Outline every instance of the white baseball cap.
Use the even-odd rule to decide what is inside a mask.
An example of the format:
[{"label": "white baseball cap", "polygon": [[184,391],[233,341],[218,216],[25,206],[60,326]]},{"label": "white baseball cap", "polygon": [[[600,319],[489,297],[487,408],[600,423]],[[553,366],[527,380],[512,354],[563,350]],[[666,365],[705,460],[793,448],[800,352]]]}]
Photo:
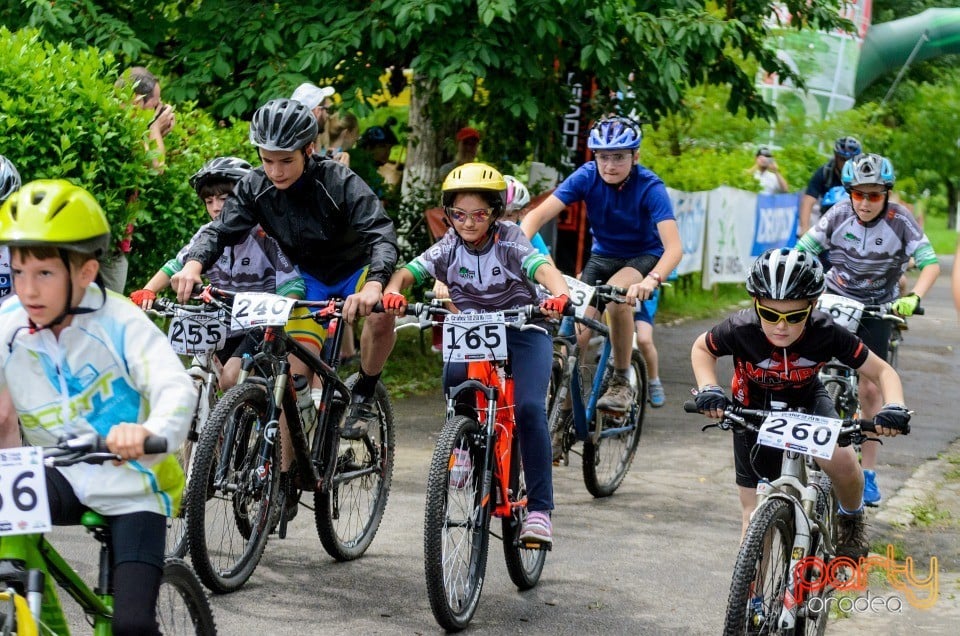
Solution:
[{"label": "white baseball cap", "polygon": [[324,100],[333,96],[337,92],[332,86],[328,86],[321,88],[311,83],[304,83],[298,86],[291,97],[291,99],[298,101],[311,110],[322,104]]}]

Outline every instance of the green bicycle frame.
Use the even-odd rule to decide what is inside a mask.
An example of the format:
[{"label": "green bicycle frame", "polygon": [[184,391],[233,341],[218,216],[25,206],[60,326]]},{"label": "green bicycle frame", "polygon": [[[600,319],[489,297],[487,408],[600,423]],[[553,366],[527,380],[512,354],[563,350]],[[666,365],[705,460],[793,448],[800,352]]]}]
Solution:
[{"label": "green bicycle frame", "polygon": [[[58,635],[68,635],[69,631],[54,581],[62,587],[81,607],[88,616],[92,617],[95,636],[108,636],[112,635],[113,596],[105,593],[100,595],[92,591],[48,541],[40,534],[4,536],[0,541],[0,560],[14,560],[23,562],[27,571],[37,569],[44,573],[44,587],[40,623],[43,627],[40,633],[53,633]],[[88,527],[105,524],[101,516],[87,512],[83,516],[82,524]],[[101,574],[103,570],[105,555],[101,551]]]}]

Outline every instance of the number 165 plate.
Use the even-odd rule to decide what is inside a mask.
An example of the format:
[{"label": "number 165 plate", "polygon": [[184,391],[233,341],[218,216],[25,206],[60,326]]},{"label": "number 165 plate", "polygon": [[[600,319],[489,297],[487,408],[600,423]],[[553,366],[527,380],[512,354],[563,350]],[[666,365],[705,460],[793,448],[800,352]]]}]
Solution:
[{"label": "number 165 plate", "polygon": [[443,322],[443,359],[450,362],[466,362],[488,360],[505,360],[507,356],[506,331],[503,313],[449,314]]}]

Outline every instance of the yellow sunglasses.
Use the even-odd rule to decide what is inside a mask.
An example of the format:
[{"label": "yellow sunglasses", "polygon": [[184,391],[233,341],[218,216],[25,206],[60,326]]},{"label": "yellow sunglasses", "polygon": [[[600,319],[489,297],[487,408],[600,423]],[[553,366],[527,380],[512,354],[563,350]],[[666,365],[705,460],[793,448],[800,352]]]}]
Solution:
[{"label": "yellow sunglasses", "polygon": [[812,304],[804,309],[783,313],[760,304],[759,300],[755,300],[755,309],[760,319],[765,322],[772,324],[776,324],[783,320],[788,324],[795,325],[805,322],[812,310]]}]

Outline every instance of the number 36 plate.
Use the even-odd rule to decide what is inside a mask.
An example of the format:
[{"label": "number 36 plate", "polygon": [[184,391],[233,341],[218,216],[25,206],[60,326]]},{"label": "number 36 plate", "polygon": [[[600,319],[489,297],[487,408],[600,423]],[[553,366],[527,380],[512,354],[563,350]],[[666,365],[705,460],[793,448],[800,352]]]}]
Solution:
[{"label": "number 36 plate", "polygon": [[761,427],[758,437],[758,443],[775,448],[795,451],[810,456],[825,459],[832,458],[842,425],[842,420],[809,414],[794,412],[780,412],[766,418]]},{"label": "number 36 plate", "polygon": [[51,520],[46,488],[42,449],[38,447],[0,449],[0,536],[22,534],[43,533],[51,530]]}]

